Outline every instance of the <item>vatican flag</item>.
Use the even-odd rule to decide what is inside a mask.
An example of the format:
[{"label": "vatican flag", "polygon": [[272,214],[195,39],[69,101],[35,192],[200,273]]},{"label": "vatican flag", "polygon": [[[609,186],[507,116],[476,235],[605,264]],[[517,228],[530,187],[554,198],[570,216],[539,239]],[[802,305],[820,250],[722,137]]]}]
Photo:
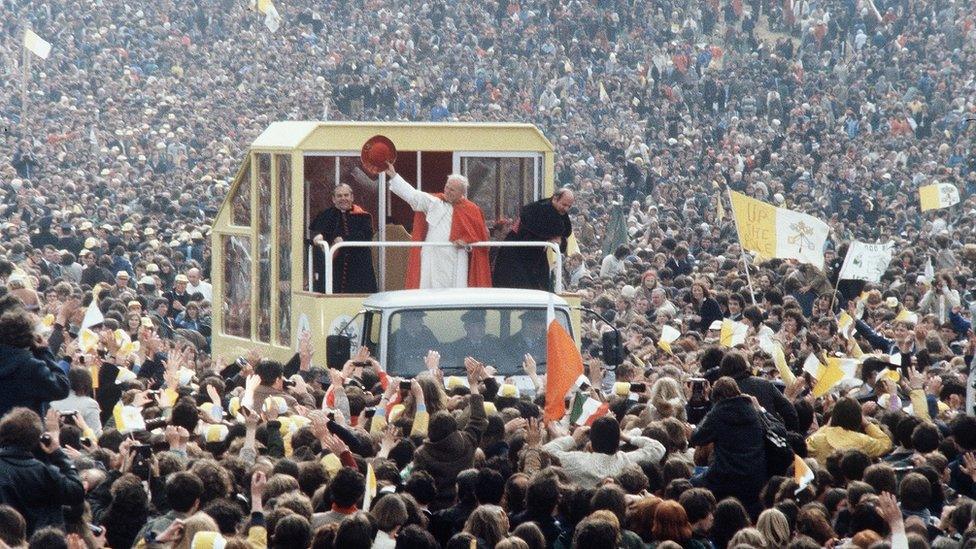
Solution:
[{"label": "vatican flag", "polygon": [[744,343],[748,332],[748,326],[742,323],[728,319],[722,319],[720,329],[720,344],[724,347],[733,347]]},{"label": "vatican flag", "polygon": [[810,354],[804,364],[803,369],[817,380],[812,390],[812,394],[818,398],[826,394],[842,381],[848,379],[855,379],[859,361],[850,358],[828,357],[826,365],[822,364],[814,354]]},{"label": "vatican flag", "polygon": [[779,208],[730,190],[731,204],[741,246],[747,250],[755,252],[766,258],[794,259],[806,263],[812,264],[822,269],[824,261],[824,246],[829,234],[829,226],[815,217],[783,208]]},{"label": "vatican flag", "polygon": [[671,346],[681,335],[680,331],[672,326],[665,324],[662,328],[660,337],[657,343],[657,346],[669,354],[673,354]]},{"label": "vatican flag", "polygon": [[925,211],[947,207],[960,203],[960,198],[959,191],[953,184],[947,183],[937,183],[925,186],[919,188],[919,192],[921,211]]}]

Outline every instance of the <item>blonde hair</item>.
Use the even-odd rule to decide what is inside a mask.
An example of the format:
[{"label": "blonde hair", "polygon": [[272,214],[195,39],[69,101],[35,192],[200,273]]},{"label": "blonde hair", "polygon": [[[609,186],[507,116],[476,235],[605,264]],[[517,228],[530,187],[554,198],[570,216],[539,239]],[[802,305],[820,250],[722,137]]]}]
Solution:
[{"label": "blonde hair", "polygon": [[781,549],[786,547],[791,539],[791,534],[787,516],[777,509],[773,508],[763,511],[759,516],[756,525],[756,527],[762,534],[766,542],[767,549]]},{"label": "blonde hair", "polygon": [[759,549],[765,549],[767,546],[766,541],[763,535],[758,529],[749,527],[740,530],[733,536],[728,545],[730,547],[735,547],[742,546],[753,547]]},{"label": "blonde hair", "polygon": [[676,417],[683,420],[685,419],[684,398],[680,385],[674,378],[668,377],[661,377],[654,382],[650,390],[650,403],[652,406],[652,419],[661,419],[669,417]]},{"label": "blonde hair", "polygon": [[198,512],[185,520],[183,534],[179,542],[172,547],[175,549],[190,549],[194,536],[200,532],[214,532],[219,533],[219,528],[215,521],[208,515],[202,512]]},{"label": "blonde hair", "polygon": [[489,547],[494,547],[497,543],[506,538],[507,533],[507,529],[502,519],[505,515],[503,509],[496,505],[481,505],[474,510],[468,518],[464,526],[463,531],[473,535],[485,541]]}]

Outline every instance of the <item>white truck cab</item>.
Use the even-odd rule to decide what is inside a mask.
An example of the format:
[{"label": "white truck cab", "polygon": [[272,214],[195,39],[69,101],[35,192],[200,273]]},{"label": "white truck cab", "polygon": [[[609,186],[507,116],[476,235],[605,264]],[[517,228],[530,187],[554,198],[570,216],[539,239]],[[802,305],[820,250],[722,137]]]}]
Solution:
[{"label": "white truck cab", "polygon": [[429,350],[435,350],[441,354],[440,367],[446,376],[465,376],[463,361],[467,355],[495,368],[499,377],[512,378],[521,389],[532,388],[522,369],[523,356],[530,353],[536,361],[539,375],[544,375],[546,368],[547,308],[552,303],[555,318],[578,342],[579,338],[571,320],[571,308],[565,299],[555,294],[536,290],[490,288],[460,288],[429,290],[407,290],[376,293],[363,300],[363,310],[348,322],[356,328],[341,330],[329,347],[343,351],[329,354],[329,367],[339,367],[350,356],[346,349],[366,346],[389,375],[410,379],[425,370],[424,358]]}]

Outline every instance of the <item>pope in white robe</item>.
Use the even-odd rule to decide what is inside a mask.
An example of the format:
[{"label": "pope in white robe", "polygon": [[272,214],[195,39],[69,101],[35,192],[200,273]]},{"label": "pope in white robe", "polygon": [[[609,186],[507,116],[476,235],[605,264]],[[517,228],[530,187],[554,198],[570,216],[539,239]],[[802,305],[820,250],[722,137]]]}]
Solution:
[{"label": "pope in white robe", "polygon": [[[482,212],[475,204],[466,198],[468,183],[465,177],[458,175],[449,176],[445,185],[443,197],[417,190],[396,173],[391,164],[386,173],[390,190],[410,205],[415,212],[422,214],[422,218],[415,218],[414,227],[415,241],[421,234],[425,242],[453,243],[453,246],[428,246],[421,248],[419,255],[419,281],[411,279],[411,268],[408,267],[407,287],[417,287],[425,289],[466,287],[471,285],[490,286],[490,272],[487,260],[487,250],[481,249],[474,252],[478,261],[472,263],[466,244],[489,239]],[[479,274],[473,278],[468,269],[474,264]]]}]

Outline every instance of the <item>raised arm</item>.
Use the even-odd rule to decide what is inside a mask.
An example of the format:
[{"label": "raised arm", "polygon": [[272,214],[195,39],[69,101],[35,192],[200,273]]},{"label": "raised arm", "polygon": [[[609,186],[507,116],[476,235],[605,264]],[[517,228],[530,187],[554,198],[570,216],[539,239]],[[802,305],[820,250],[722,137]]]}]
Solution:
[{"label": "raised arm", "polygon": [[392,192],[402,199],[407,202],[414,211],[428,212],[437,200],[429,194],[418,190],[409,185],[403,178],[396,173],[392,165],[393,164],[389,164],[386,174],[389,181],[389,187]]}]

